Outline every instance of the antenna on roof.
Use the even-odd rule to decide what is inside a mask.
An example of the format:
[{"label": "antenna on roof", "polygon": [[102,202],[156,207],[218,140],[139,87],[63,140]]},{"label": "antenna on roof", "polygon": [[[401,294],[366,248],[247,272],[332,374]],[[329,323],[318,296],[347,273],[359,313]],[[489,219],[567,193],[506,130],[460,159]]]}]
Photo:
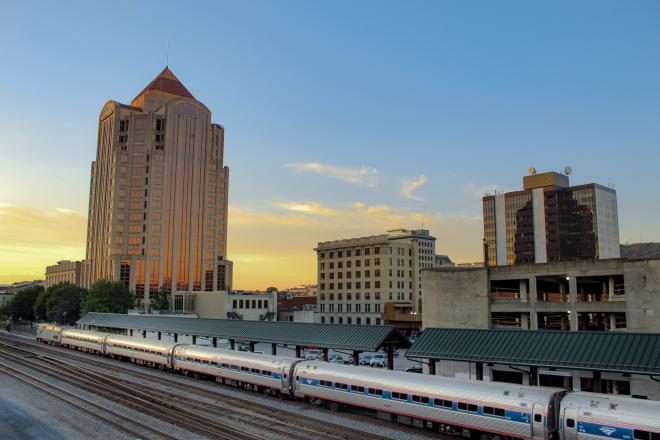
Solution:
[{"label": "antenna on roof", "polygon": [[170,49],[171,35],[168,37],[166,49],[166,67],[170,66],[169,65],[169,53]]}]

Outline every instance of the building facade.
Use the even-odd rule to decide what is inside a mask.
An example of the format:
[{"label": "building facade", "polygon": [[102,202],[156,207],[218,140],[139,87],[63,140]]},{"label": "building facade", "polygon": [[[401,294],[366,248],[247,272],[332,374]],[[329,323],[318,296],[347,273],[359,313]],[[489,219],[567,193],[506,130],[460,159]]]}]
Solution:
[{"label": "building facade", "polygon": [[318,302],[322,323],[335,324],[356,324],[377,325],[384,324],[383,319],[386,303],[406,304],[410,312],[421,313],[423,292],[421,281],[421,270],[435,266],[435,238],[430,235],[428,230],[417,230],[395,229],[381,235],[317,243]]},{"label": "building facade", "polygon": [[623,331],[660,332],[660,259],[648,260],[603,259],[483,268],[439,268],[423,271],[424,302],[423,327],[456,328],[508,328],[585,331]]},{"label": "building facade", "polygon": [[484,257],[488,266],[494,266],[530,263],[540,263],[586,259],[620,258],[616,191],[597,184],[589,184],[570,187],[568,175],[551,172],[523,176],[523,191],[484,196],[483,201],[484,235]]},{"label": "building facade", "polygon": [[278,293],[276,291],[270,292],[256,292],[241,291],[228,294],[227,307],[227,318],[230,319],[276,321],[278,310],[277,297]]},{"label": "building facade", "polygon": [[287,289],[289,294],[294,297],[316,297],[318,293],[318,285],[303,285]]},{"label": "building facade", "polygon": [[[212,123],[210,110],[192,95],[167,67],[128,105],[112,101],[105,104],[100,114],[97,156],[92,164],[91,175],[86,259],[83,266],[83,285],[88,286],[98,279],[109,279],[122,282],[148,304],[149,292],[162,288],[166,292],[183,296],[192,292],[230,290],[231,264],[226,261],[227,245],[227,214],[229,169],[223,164],[224,144],[224,127]],[[185,304],[190,301],[170,301]]]},{"label": "building facade", "polygon": [[81,285],[81,270],[82,263],[79,261],[61,260],[63,261],[58,261],[56,265],[47,266],[45,277],[45,287],[47,288],[60,283],[67,283],[79,286]]}]

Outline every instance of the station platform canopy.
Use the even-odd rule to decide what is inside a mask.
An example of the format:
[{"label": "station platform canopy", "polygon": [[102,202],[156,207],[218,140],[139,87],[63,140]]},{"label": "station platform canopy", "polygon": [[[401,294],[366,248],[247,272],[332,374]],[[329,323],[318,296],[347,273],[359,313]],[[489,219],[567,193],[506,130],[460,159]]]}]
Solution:
[{"label": "station platform canopy", "polygon": [[257,321],[195,318],[149,315],[137,315],[102,313],[88,313],[77,322],[79,326],[111,329],[136,330],[232,340],[242,342],[265,343],[325,349],[340,349],[356,351],[377,351],[382,347],[409,348],[411,344],[394,326],[382,325],[340,325],[275,321]]},{"label": "station platform canopy", "polygon": [[405,357],[415,358],[515,365],[610,372],[630,373],[646,375],[660,375],[660,333],[568,331],[489,329],[426,328]]}]

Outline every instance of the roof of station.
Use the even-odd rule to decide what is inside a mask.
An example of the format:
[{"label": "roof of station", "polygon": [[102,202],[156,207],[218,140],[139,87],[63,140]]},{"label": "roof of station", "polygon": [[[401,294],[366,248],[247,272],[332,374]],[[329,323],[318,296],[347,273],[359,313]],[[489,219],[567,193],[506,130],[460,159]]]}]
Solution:
[{"label": "roof of station", "polygon": [[212,319],[191,318],[150,315],[136,315],[101,313],[88,313],[78,321],[78,324],[117,329],[133,329],[228,339],[246,342],[275,343],[286,345],[366,351],[376,351],[384,345],[390,344],[407,349],[411,343],[394,326],[380,325],[339,325],[308,323]]},{"label": "roof of station", "polygon": [[653,375],[660,374],[660,334],[655,333],[569,331],[487,329],[460,329],[426,328],[406,356],[433,359],[534,366],[540,367],[604,371]]}]

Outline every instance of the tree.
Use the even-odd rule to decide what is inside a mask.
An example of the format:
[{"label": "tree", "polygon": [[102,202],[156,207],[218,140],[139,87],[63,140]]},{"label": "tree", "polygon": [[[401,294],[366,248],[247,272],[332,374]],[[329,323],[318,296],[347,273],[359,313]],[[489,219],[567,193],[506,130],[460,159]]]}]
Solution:
[{"label": "tree", "polygon": [[51,297],[56,294],[56,291],[62,287],[67,285],[70,283],[65,282],[63,283],[59,283],[49,287],[41,292],[35,303],[34,308],[35,319],[39,321],[44,321],[49,320],[48,316],[48,312],[47,305]]},{"label": "tree", "polygon": [[82,304],[82,315],[91,312],[118,313],[127,313],[128,309],[134,307],[134,297],[129,290],[123,283],[106,280],[99,280],[93,284],[83,299]]},{"label": "tree", "polygon": [[41,286],[32,286],[19,290],[11,301],[10,308],[10,312],[13,319],[34,320],[34,306],[39,295],[45,289]]},{"label": "tree", "polygon": [[53,308],[48,310],[49,320],[54,321],[60,324],[74,325],[80,317],[81,306],[82,298],[86,295],[86,290],[74,285],[68,285],[61,288],[56,292],[57,298]]},{"label": "tree", "polygon": [[150,295],[150,308],[153,312],[153,310],[164,310],[169,311],[170,307],[169,296],[162,288],[157,291],[151,294]]}]

